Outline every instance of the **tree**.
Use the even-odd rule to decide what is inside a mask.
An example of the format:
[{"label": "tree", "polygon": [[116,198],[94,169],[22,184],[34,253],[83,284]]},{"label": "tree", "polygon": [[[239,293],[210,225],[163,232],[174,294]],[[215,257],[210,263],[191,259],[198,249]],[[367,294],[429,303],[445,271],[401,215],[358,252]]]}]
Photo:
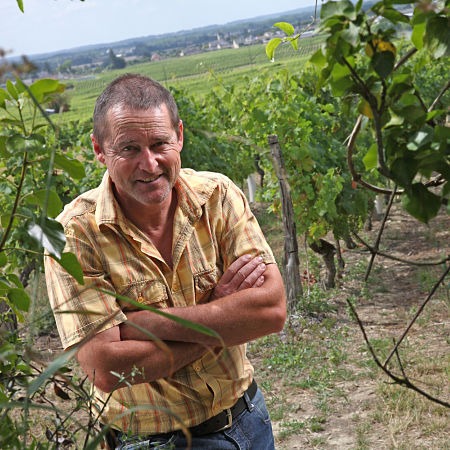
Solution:
[{"label": "tree", "polygon": [[109,64],[107,64],[108,67],[112,69],[122,69],[122,68],[126,67],[126,61],[121,57],[116,56],[113,50],[109,48],[108,54],[108,58]]}]

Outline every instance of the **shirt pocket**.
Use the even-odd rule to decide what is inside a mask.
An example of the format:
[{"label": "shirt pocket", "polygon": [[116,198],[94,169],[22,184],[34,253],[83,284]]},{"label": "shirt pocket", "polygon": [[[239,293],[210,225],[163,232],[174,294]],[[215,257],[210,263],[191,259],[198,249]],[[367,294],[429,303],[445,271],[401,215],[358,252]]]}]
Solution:
[{"label": "shirt pocket", "polygon": [[[120,293],[121,296],[129,298],[135,302],[157,308],[167,308],[169,296],[168,295],[167,289],[164,283],[158,280],[143,280],[124,286]],[[124,311],[139,310],[138,306],[119,298],[119,303]]]},{"label": "shirt pocket", "polygon": [[197,304],[202,303],[208,302],[210,296],[213,290],[217,284],[219,280],[220,275],[216,267],[214,267],[194,274],[195,300]]}]

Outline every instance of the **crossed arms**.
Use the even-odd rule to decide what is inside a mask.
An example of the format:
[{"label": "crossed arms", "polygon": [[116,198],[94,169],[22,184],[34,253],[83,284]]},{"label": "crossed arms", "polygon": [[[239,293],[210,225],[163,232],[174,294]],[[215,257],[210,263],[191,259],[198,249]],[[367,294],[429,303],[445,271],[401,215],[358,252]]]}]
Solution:
[{"label": "crossed arms", "polygon": [[[286,318],[285,294],[281,275],[276,264],[264,265],[258,257],[254,258],[244,255],[237,259],[226,271],[215,288],[209,303],[186,307],[174,307],[165,309],[166,312],[192,322],[208,327],[220,335],[221,340],[187,328],[171,320],[146,310],[127,313],[128,321],[97,334],[87,341],[78,351],[77,358],[82,368],[96,386],[104,392],[109,392],[117,388],[118,379],[110,371],[123,373],[125,377],[129,376],[135,368],[140,368],[139,373],[127,381],[133,384],[151,381],[169,376],[174,372],[198,359],[205,353],[220,345],[231,346],[241,344],[282,329]],[[149,333],[157,337],[160,341],[149,339]],[[139,328],[145,329],[148,333],[141,332]]]}]

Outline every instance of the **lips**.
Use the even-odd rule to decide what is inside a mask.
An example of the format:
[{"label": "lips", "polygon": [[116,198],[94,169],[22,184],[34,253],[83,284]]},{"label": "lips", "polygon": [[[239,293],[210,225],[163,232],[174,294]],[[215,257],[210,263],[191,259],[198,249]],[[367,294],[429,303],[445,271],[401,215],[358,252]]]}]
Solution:
[{"label": "lips", "polygon": [[160,174],[159,176],[150,178],[144,178],[136,180],[136,182],[147,184],[149,184],[157,180],[162,176]]}]

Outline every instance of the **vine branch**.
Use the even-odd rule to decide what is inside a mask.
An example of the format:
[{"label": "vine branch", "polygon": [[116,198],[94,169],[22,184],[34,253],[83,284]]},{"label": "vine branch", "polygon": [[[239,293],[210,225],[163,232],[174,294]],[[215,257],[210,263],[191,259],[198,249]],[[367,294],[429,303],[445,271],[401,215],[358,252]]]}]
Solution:
[{"label": "vine branch", "polygon": [[[353,163],[353,152],[356,142],[357,137],[360,131],[363,116],[359,115],[352,131],[348,138],[347,149],[347,164],[353,180],[362,186],[376,193],[381,194],[391,195],[393,190],[375,186],[363,180],[361,175],[356,170]],[[397,191],[396,194],[399,195],[403,194],[404,191]]]},{"label": "vine branch", "polygon": [[450,271],[450,266],[448,266],[439,279],[435,284],[425,300],[420,307],[409,324],[406,328],[396,345],[387,358],[383,366],[386,367],[393,355],[397,350],[399,346],[417,319],[420,315],[427,304],[431,299],[440,285],[443,282]]},{"label": "vine branch", "polygon": [[368,249],[371,253],[375,253],[379,256],[396,261],[407,264],[417,266],[436,266],[440,265],[445,264],[450,261],[450,255],[443,259],[442,260],[429,262],[430,261],[415,261],[403,259],[375,249],[374,247],[369,244],[355,232],[352,232],[353,236]]},{"label": "vine branch", "polygon": [[[417,386],[413,384],[405,374],[403,376],[403,378],[396,375],[384,365],[381,362],[378,358],[369,340],[364,326],[356,311],[356,310],[351,301],[347,299],[347,303],[351,311],[354,316],[363,335],[365,341],[371,354],[373,359],[379,368],[389,377],[396,383],[400,385],[408,388],[418,393],[426,398],[431,401],[441,405],[445,407],[450,408],[450,403],[444,401],[431,395]],[[395,347],[394,353],[398,352]]]},{"label": "vine branch", "polygon": [[376,240],[374,248],[376,250],[372,254],[365,276],[364,281],[367,281],[371,271],[376,255],[378,251],[381,240],[382,235],[384,231],[385,225],[391,209],[392,207],[396,192],[396,185],[389,199],[389,202],[386,209]]}]

